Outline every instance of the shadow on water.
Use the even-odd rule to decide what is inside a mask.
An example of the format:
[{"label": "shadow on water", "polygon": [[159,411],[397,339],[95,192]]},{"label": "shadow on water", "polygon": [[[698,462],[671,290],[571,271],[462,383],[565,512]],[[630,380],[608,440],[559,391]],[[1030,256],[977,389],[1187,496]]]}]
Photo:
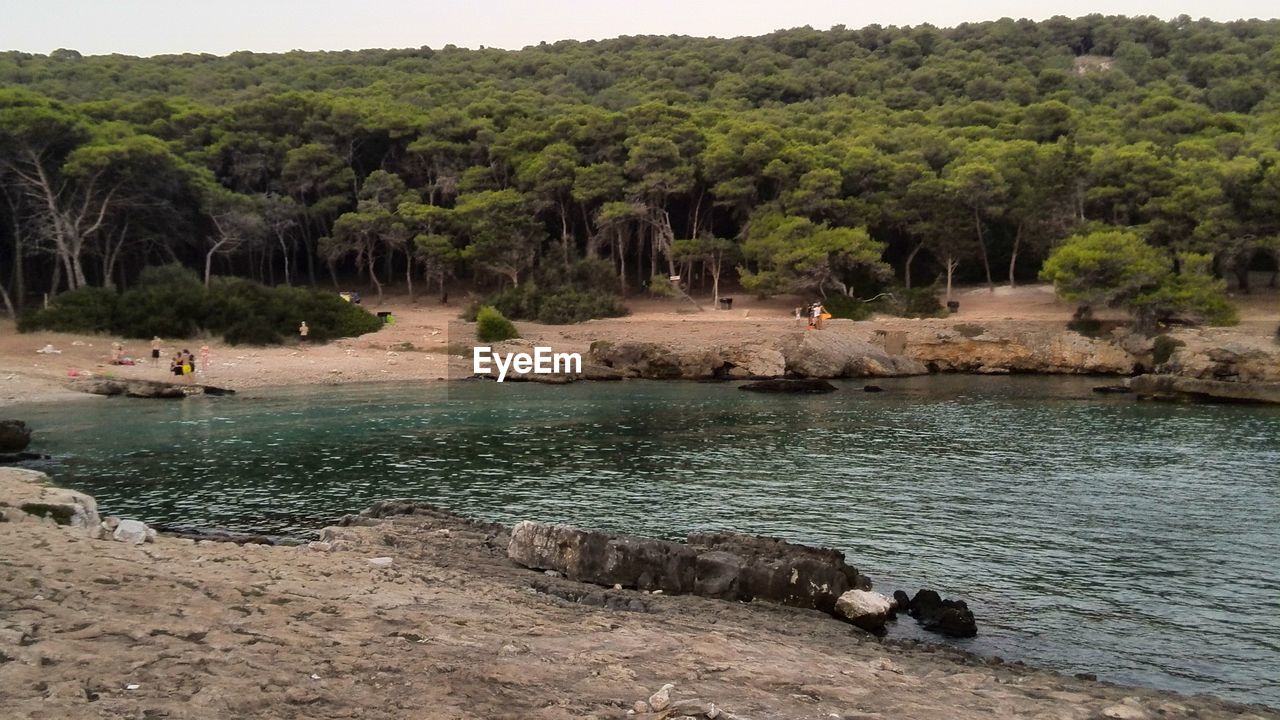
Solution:
[{"label": "shadow on water", "polygon": [[1088,392],[1094,379],[948,376],[876,381],[886,393],[863,393],[859,382],[827,396],[781,397],[739,392],[730,384],[651,383],[583,384],[564,387],[483,383],[421,386],[378,385],[291,389],[169,403],[123,400],[14,409],[37,430],[37,450],[56,456],[44,468],[61,483],[96,495],[105,511],[151,521],[256,532],[304,534],[378,499],[409,496],[497,522],[537,519],[672,538],[693,530],[731,529],[840,548],[884,590],[926,585],[969,599],[979,618],[981,636],[959,643],[968,649],[1128,682],[1279,705],[1280,618],[1280,411],[1268,408],[1147,404]]}]

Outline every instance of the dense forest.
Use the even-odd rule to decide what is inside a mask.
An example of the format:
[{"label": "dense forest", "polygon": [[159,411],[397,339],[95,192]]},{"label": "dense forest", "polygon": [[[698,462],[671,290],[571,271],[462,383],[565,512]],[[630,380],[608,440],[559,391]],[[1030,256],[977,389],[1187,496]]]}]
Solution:
[{"label": "dense forest", "polygon": [[625,37],[601,42],[561,42],[511,51],[460,48],[259,54],[84,57],[73,50],[0,54],[0,288],[10,309],[34,306],[43,296],[85,287],[128,288],[149,265],[182,263],[208,284],[211,276],[234,275],[265,283],[441,291],[449,287],[491,291],[604,276],[624,296],[679,274],[705,291],[733,279],[752,292],[865,296],[889,285],[950,287],[953,280],[999,284],[1035,280],[1051,250],[1070,237],[1089,235],[1105,251],[1112,235],[1179,273],[1206,272],[1248,291],[1248,270],[1274,271],[1280,247],[1280,21],[1218,22],[1094,16],[1038,22],[1007,19],[954,27],[794,29],[754,38]]}]

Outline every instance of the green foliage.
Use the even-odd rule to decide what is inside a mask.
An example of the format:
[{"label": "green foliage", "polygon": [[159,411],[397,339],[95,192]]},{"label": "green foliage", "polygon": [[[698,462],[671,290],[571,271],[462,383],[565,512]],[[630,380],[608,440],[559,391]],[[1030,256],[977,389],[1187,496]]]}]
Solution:
[{"label": "green foliage", "polygon": [[1097,231],[1069,239],[1046,260],[1041,272],[1041,278],[1053,283],[1059,295],[1065,299],[1125,308],[1131,311],[1141,326],[1150,327],[1154,322],[1186,316],[1212,324],[1232,324],[1236,322],[1236,312],[1225,296],[1226,282],[1214,278],[1208,273],[1212,258],[1206,255],[1185,252],[1178,255],[1180,269],[1176,272],[1169,258],[1134,233],[1115,231]]},{"label": "green foliage", "polygon": [[653,275],[647,283],[646,288],[651,295],[662,298],[669,298],[677,296],[679,291],[667,275]]},{"label": "green foliage", "polygon": [[[162,256],[198,269],[290,283],[328,271],[374,284],[427,280],[443,292],[450,278],[484,294],[533,282],[549,293],[564,284],[540,277],[585,255],[609,258],[612,292],[645,275],[674,273],[677,261],[711,276],[718,293],[721,269],[739,269],[749,292],[870,296],[891,283],[939,277],[962,282],[1028,279],[1062,238],[1094,231],[1134,232],[1171,264],[1179,251],[1213,255],[1215,271],[1241,277],[1253,253],[1280,234],[1280,170],[1274,129],[1280,124],[1279,20],[1210,21],[1096,15],[968,23],[955,27],[797,28],[755,38],[627,37],[601,41],[548,43],[518,51],[452,48],[151,57],[0,53],[0,183],[10,189],[25,246],[0,222],[0,268],[24,267],[23,302],[52,289],[50,260],[62,267],[61,288],[113,283],[135,287],[142,268]],[[1094,278],[1095,298],[1153,318],[1190,311],[1216,322],[1229,319],[1205,281],[1182,270],[1156,293],[1135,277]],[[159,290],[131,297],[130,325],[140,330],[161,319]],[[1109,269],[1139,275],[1153,268],[1141,251]],[[583,301],[556,294],[556,317],[577,316]],[[537,318],[540,303],[529,301],[521,314]]]},{"label": "green foliage", "polygon": [[374,332],[382,326],[379,318],[342,299],[335,294],[290,287],[270,287],[239,278],[215,278],[207,291],[192,272],[177,265],[148,268],[137,286],[122,293],[91,287],[59,295],[47,309],[25,316],[20,326],[21,331],[52,330],[71,332],[109,332],[133,338],[148,339],[157,335],[169,338],[191,338],[203,331],[222,335],[228,343],[262,345],[279,343],[283,338],[296,336],[298,325],[305,320],[311,329],[310,338],[322,341]]},{"label": "green foliage", "polygon": [[833,295],[823,301],[823,305],[832,316],[839,319],[862,320],[869,319],[876,309],[874,304],[865,302],[857,298]]},{"label": "green foliage", "polygon": [[499,342],[520,337],[514,325],[503,314],[493,307],[485,305],[479,308],[476,320],[476,333],[477,339],[483,342]]},{"label": "green foliage", "polygon": [[[598,260],[583,260],[573,264],[567,271],[559,268],[545,270],[533,281],[520,286],[507,288],[489,297],[485,303],[508,317],[521,320],[533,320],[547,324],[570,324],[596,318],[619,317],[628,314],[625,305],[614,289],[616,281],[608,264]],[[463,317],[470,320],[478,315],[479,306]]]},{"label": "green foliage", "polygon": [[78,290],[67,292],[54,297],[48,307],[29,312],[20,317],[17,328],[21,332],[33,332],[43,330],[58,332],[78,332],[91,333],[110,332],[114,326],[114,318],[118,297],[114,291],[96,287],[85,287]]}]

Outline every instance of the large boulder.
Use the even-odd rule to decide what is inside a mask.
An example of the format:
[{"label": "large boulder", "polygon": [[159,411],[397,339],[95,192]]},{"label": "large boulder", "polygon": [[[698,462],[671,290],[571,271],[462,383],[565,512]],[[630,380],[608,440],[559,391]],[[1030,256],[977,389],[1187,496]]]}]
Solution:
[{"label": "large boulder", "polygon": [[156,532],[141,521],[129,519],[118,520],[112,534],[113,539],[127,544],[140,545],[146,542],[153,541],[156,536]]},{"label": "large boulder", "polygon": [[928,370],[920,361],[901,355],[890,355],[881,347],[832,327],[827,329],[794,333],[780,340],[780,351],[785,359],[787,373],[808,378],[890,377],[926,374]]},{"label": "large boulder", "polygon": [[883,633],[886,621],[892,616],[893,606],[888,598],[876,592],[854,589],[843,594],[836,600],[835,611],[856,626],[873,633]]},{"label": "large boulder", "polygon": [[51,519],[58,524],[77,528],[95,536],[99,533],[101,523],[94,498],[76,491],[50,486],[48,477],[42,473],[18,468],[0,468],[0,508],[6,518],[17,520],[33,517]]},{"label": "large boulder", "polygon": [[31,431],[22,420],[0,420],[0,453],[18,453],[23,451],[28,447],[31,437]]},{"label": "large boulder", "polygon": [[571,580],[674,594],[690,594],[737,601],[760,600],[833,612],[836,600],[843,593],[858,586],[861,580],[856,569],[847,565],[841,552],[798,545],[775,539],[731,534],[693,534],[683,543],[623,535],[616,535],[558,525],[525,521],[512,528],[507,557],[519,564],[533,569],[558,571]]},{"label": "large boulder", "polygon": [[1147,374],[1129,379],[1129,387],[1141,399],[1235,403],[1280,404],[1280,382],[1235,382],[1168,375]]}]

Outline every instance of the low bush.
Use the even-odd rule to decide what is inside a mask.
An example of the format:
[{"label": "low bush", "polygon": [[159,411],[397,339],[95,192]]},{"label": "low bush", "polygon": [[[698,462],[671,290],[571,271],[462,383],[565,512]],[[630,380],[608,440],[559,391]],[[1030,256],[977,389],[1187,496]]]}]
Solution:
[{"label": "low bush", "polygon": [[856,298],[839,295],[833,295],[823,301],[823,306],[834,318],[856,320],[864,320],[870,317],[875,310],[872,303]]},{"label": "low bush", "polygon": [[360,335],[380,329],[382,322],[362,308],[342,300],[337,294],[293,287],[270,287],[239,278],[216,278],[207,290],[193,272],[179,266],[147,268],[136,286],[122,293],[99,288],[85,288],[57,296],[47,309],[28,314],[19,322],[20,331],[51,330],[70,332],[109,332],[142,339],[153,337],[189,338],[203,332],[222,336],[230,344],[265,345],[279,343],[283,338],[296,336],[298,325],[305,320],[311,329],[310,337],[317,341]]},{"label": "low bush", "polygon": [[609,263],[599,260],[583,260],[574,264],[567,270],[561,267],[543,270],[529,282],[518,287],[507,288],[472,306],[464,313],[463,318],[469,321],[475,321],[482,306],[492,307],[507,318],[536,321],[546,324],[571,324],[595,318],[624,316],[628,311],[615,289],[616,281]]},{"label": "low bush", "polygon": [[55,296],[49,303],[48,307],[28,312],[19,318],[18,327],[19,332],[30,332],[44,330],[58,332],[81,332],[88,333],[109,332],[113,330],[118,297],[116,292],[104,288],[86,287]]},{"label": "low bush", "polygon": [[478,309],[476,324],[476,333],[477,339],[483,342],[498,342],[518,338],[519,334],[514,325],[501,312],[490,306],[483,306]]}]

